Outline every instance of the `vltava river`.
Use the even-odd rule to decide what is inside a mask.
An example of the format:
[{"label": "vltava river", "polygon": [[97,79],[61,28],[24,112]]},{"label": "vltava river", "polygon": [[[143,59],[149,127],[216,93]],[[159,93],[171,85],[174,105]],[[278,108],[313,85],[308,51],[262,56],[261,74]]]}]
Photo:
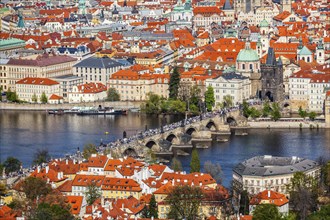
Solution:
[{"label": "vltava river", "polygon": [[[101,141],[106,142],[112,141],[121,137],[124,130],[127,132],[127,136],[134,134],[138,131],[144,130],[146,125],[149,129],[158,127],[163,119],[155,116],[148,116],[136,114],[130,114],[126,116],[101,116],[49,115],[45,112],[15,111],[0,111],[0,157],[2,162],[9,156],[14,156],[21,160],[25,166],[29,166],[33,160],[33,156],[37,149],[44,148],[48,149],[50,153],[53,157],[62,157],[66,154],[76,151],[78,147],[83,148],[84,144],[89,143],[99,144]],[[320,130],[278,129],[251,129],[248,136],[232,136],[229,142],[225,143],[213,143],[211,147],[207,149],[199,149],[202,166],[205,161],[209,160],[221,164],[224,174],[224,185],[228,186],[231,179],[232,169],[235,165],[241,161],[257,155],[294,156],[316,159],[321,156],[330,157],[330,130]],[[190,156],[180,157],[186,171],[189,171]],[[167,122],[172,122],[180,119],[171,117],[166,117]],[[106,136],[105,132],[110,132]]]}]

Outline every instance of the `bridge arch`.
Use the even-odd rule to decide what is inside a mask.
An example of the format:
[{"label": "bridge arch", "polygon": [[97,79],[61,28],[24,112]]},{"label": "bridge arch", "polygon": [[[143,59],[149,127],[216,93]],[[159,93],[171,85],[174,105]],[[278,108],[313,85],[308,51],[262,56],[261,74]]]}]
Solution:
[{"label": "bridge arch", "polygon": [[206,124],[206,128],[207,128],[214,131],[217,130],[216,124],[215,124],[213,120],[211,120]]},{"label": "bridge arch", "polygon": [[197,129],[193,127],[189,127],[186,131],[185,133],[189,135],[191,135],[195,132],[197,132]]},{"label": "bridge arch", "polygon": [[139,156],[138,155],[134,148],[129,147],[129,148],[126,149],[123,153],[124,156],[135,157]]},{"label": "bridge arch", "polygon": [[170,133],[165,139],[170,142],[173,143],[173,142],[177,142],[178,141],[178,137],[176,135],[172,133]]},{"label": "bridge arch", "polygon": [[147,141],[148,142],[144,145],[147,147],[150,149],[151,149],[158,146],[155,140],[151,140]]},{"label": "bridge arch", "polygon": [[237,125],[237,123],[236,119],[232,116],[228,116],[226,120],[226,122],[230,125]]}]

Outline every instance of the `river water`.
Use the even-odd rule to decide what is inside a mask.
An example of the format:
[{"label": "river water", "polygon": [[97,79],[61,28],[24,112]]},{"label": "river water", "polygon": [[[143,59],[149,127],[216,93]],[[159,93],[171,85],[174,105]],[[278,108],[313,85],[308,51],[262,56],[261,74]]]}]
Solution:
[{"label": "river water", "polygon": [[[24,166],[29,166],[33,160],[33,156],[37,149],[47,148],[52,157],[62,157],[66,154],[72,153],[76,151],[78,147],[83,148],[84,144],[89,143],[99,144],[101,141],[106,142],[112,141],[121,138],[124,130],[127,132],[127,136],[135,134],[139,131],[144,130],[146,126],[149,128],[155,128],[159,126],[164,118],[155,116],[146,116],[142,114],[132,113],[126,116],[88,116],[66,115],[49,115],[45,112],[15,111],[0,111],[0,158],[3,162],[8,156],[12,156],[16,157],[22,161]],[[223,170],[223,185],[229,186],[232,174],[232,168],[241,161],[257,155],[294,156],[316,159],[321,156],[330,157],[330,130],[323,130],[275,129],[249,129],[249,136],[231,136],[229,142],[223,143],[213,142],[209,149],[199,149],[199,153],[202,166],[205,161],[209,160],[215,163],[219,163]],[[183,156],[179,158],[182,162],[185,171],[189,171],[190,156]],[[179,120],[179,118],[167,115],[166,120],[168,123]]]}]

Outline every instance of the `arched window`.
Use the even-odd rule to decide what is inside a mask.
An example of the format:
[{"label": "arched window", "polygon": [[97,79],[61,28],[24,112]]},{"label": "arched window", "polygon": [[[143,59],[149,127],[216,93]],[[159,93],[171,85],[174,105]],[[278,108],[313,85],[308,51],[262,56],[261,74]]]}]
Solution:
[{"label": "arched window", "polygon": [[310,57],[307,57],[307,62],[310,62]]},{"label": "arched window", "polygon": [[320,51],[319,54],[320,58],[322,55],[322,53]]},{"label": "arched window", "polygon": [[253,68],[253,64],[250,64],[250,70],[254,69]]},{"label": "arched window", "polygon": [[245,69],[245,64],[242,64],[242,69]]}]

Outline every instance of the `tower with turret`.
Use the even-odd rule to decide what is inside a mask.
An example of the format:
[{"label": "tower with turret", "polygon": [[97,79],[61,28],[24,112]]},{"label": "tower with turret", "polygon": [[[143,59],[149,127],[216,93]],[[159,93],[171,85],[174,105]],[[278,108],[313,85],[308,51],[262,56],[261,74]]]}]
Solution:
[{"label": "tower with turret", "polygon": [[316,48],[315,54],[316,52],[315,56],[317,63],[323,65],[325,62],[325,53],[324,46],[322,40],[322,38],[320,38]]}]

